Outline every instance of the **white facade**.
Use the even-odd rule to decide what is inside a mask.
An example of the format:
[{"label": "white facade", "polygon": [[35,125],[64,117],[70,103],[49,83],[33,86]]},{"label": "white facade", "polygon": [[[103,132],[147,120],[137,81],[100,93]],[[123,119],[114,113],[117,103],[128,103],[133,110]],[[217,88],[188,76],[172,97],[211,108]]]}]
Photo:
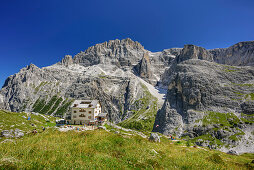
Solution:
[{"label": "white facade", "polygon": [[96,120],[96,116],[101,113],[101,105],[99,101],[97,100],[75,100],[71,107],[71,124],[86,124],[90,122],[95,122]]}]

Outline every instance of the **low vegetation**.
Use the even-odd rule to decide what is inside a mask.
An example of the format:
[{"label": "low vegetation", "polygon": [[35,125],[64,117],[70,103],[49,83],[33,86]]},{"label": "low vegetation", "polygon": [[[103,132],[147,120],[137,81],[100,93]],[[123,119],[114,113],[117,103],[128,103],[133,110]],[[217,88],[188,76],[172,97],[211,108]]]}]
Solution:
[{"label": "low vegetation", "polygon": [[73,131],[65,132],[60,132],[55,129],[50,129],[46,131],[32,136],[23,137],[23,140],[17,140],[13,143],[9,142],[0,144],[0,168],[5,169],[56,169],[141,169],[213,169],[248,169],[253,168],[252,159],[254,159],[253,154],[237,156],[229,155],[216,151],[211,151],[189,147],[184,147],[180,144],[172,144],[167,138],[162,138],[160,143],[151,142],[138,136],[126,136],[100,130],[82,132],[78,133]]},{"label": "low vegetation", "polygon": [[[36,115],[32,114],[28,115],[27,113],[19,113],[11,112],[0,110],[0,131],[5,130],[16,129],[16,128],[21,130],[25,132],[28,132],[36,128],[42,129],[41,128],[41,126],[47,127],[50,126],[55,126],[55,122],[56,118],[54,117],[48,116],[44,116],[48,119],[46,119],[41,115],[40,114]],[[30,117],[30,120],[28,120],[28,117]]]},{"label": "low vegetation", "polygon": [[34,104],[33,107],[33,111],[36,112],[40,112],[40,111],[44,106],[46,103],[45,99],[42,99],[38,98]]},{"label": "low vegetation", "polygon": [[238,128],[239,124],[243,124],[243,123],[247,124],[251,124],[253,120],[253,117],[242,113],[240,118],[238,118],[235,114],[231,113],[223,113],[210,111],[206,111],[203,119],[197,121],[196,123],[200,121],[202,121],[202,126],[205,127],[211,125],[217,125],[211,129],[204,134],[199,136],[192,139],[191,138],[191,142],[195,143],[196,142],[201,142],[199,143],[205,142],[209,144],[210,146],[213,145],[217,148],[224,146],[228,147],[226,146],[229,145],[225,143],[218,139],[213,135],[210,134],[221,130],[230,132],[234,131],[235,132],[232,136],[227,136],[230,141],[234,142],[240,140],[241,136],[246,134],[242,131],[242,130]]},{"label": "low vegetation", "polygon": [[67,112],[70,106],[73,102],[75,100],[71,99],[66,99],[58,109],[55,114],[55,115],[59,116],[63,116],[65,112],[66,113]]},{"label": "low vegetation", "polygon": [[206,116],[202,119],[203,125],[216,124],[220,125],[221,128],[226,127],[233,127],[237,125],[240,121],[240,120],[237,116],[232,113],[224,113],[216,112],[208,111],[210,112],[206,112]]},{"label": "low vegetation", "polygon": [[142,85],[143,90],[144,88],[144,93],[145,93],[144,97],[139,99],[134,102],[134,105],[136,105],[136,108],[140,108],[137,110],[132,110],[133,114],[129,119],[122,121],[119,125],[126,128],[139,130],[144,131],[152,131],[157,111],[158,110],[157,105],[157,100],[159,100],[150,94],[152,93],[150,93],[145,85]]},{"label": "low vegetation", "polygon": [[[19,139],[13,139],[7,142],[0,142],[0,169],[249,169],[254,168],[254,166],[251,162],[254,158],[254,154],[246,154],[238,156],[226,154],[218,151],[192,147],[190,141],[177,141],[173,142],[162,135],[160,143],[155,143],[134,133],[119,130],[119,133],[115,133],[116,129],[110,126],[105,126],[111,131],[100,130],[77,132],[75,131],[61,132],[54,128],[47,128],[45,132],[40,131],[34,135],[30,133]],[[46,121],[43,115],[31,115],[31,120],[26,119],[27,113],[15,113],[4,111],[0,111],[0,126],[2,130],[8,130],[16,128],[26,131],[32,130],[35,126],[39,127],[48,123],[54,126],[55,117],[47,116],[49,122]]]},{"label": "low vegetation", "polygon": [[35,94],[37,94],[41,87],[45,86],[48,82],[44,81],[46,82],[41,82],[36,88],[35,86],[34,93]]},{"label": "low vegetation", "polygon": [[33,107],[33,111],[36,112],[44,114],[50,114],[54,113],[58,116],[61,116],[68,111],[69,107],[73,101],[72,99],[66,99],[63,101],[62,97],[57,97],[59,96],[55,95],[47,102],[46,103],[46,99],[44,99],[38,98],[36,102],[34,103]]}]

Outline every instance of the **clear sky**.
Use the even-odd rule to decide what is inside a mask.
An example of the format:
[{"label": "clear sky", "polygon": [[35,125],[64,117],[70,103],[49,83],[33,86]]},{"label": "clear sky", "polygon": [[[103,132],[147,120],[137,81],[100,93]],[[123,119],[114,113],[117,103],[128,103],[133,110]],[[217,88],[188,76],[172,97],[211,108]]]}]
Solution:
[{"label": "clear sky", "polygon": [[184,44],[195,44],[209,49],[223,47],[227,47],[241,41],[245,41],[254,40],[254,0],[124,0],[16,0],[0,0],[0,88],[3,84],[5,79],[9,76],[16,73],[22,68],[32,63],[40,67],[51,65],[61,60],[67,54],[73,55],[95,44],[114,39],[130,38],[141,43],[147,49],[154,52],[173,47],[183,47]]}]

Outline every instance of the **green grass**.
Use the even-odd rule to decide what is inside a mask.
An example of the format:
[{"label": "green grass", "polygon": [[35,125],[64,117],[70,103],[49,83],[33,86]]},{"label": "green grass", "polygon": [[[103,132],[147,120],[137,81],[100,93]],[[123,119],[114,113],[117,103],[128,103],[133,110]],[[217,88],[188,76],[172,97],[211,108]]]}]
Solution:
[{"label": "green grass", "polygon": [[[152,130],[155,119],[155,118],[157,111],[157,98],[156,98],[150,94],[152,93],[150,93],[145,85],[141,85],[144,90],[144,97],[137,100],[133,103],[140,109],[136,110],[132,110],[133,114],[129,119],[125,120],[118,124],[119,125],[126,128],[134,129],[142,131],[150,131]],[[139,117],[144,117],[139,120],[138,121]]]},{"label": "green grass", "polygon": [[49,102],[45,105],[44,106],[42,109],[41,111],[40,109],[40,113],[46,114],[51,108],[55,103],[57,100],[57,96],[56,95],[52,97]]},{"label": "green grass", "polygon": [[254,114],[248,115],[250,114],[247,114],[241,113],[241,120],[246,124],[254,124]]},{"label": "green grass", "polygon": [[45,86],[47,83],[48,82],[41,82],[36,88],[35,86],[34,93],[35,94],[37,94],[41,87]]},{"label": "green grass", "polygon": [[206,142],[210,144],[208,145],[215,145],[219,148],[224,145],[226,145],[218,139],[214,137],[210,134],[205,134],[191,139],[190,140],[191,143],[194,143],[200,140],[201,139],[204,141],[202,142]]},{"label": "green grass", "polygon": [[49,129],[42,133],[25,137],[21,140],[16,140],[15,143],[0,143],[0,168],[3,169],[249,169],[253,168],[253,165],[249,163],[254,159],[253,154],[250,154],[238,156],[229,155],[216,151],[207,151],[202,149],[187,147],[185,148],[178,144],[174,145],[170,144],[170,141],[163,138],[160,143],[151,142],[138,136],[126,136],[100,130],[90,131],[77,133],[72,131],[68,132],[60,132],[54,129]]},{"label": "green grass", "polygon": [[[50,126],[55,126],[55,122],[56,118],[49,116],[46,117],[49,119],[49,122],[46,122],[46,121],[42,116],[38,115],[34,115],[32,114],[30,115],[31,119],[29,120],[27,120],[28,115],[25,113],[19,113],[11,112],[0,110],[0,130],[8,130],[13,129],[13,130],[17,128],[26,132],[33,130],[35,128],[41,129],[41,126],[46,126],[46,127]],[[31,125],[34,124],[34,126]]]},{"label": "green grass", "polygon": [[73,101],[72,99],[65,99],[65,101],[63,101],[62,97],[59,97],[58,99],[57,95],[54,95],[47,103],[45,99],[40,99],[39,97],[35,103],[34,103],[33,107],[33,111],[36,112],[44,114],[50,114],[54,112],[56,112],[56,115],[60,116],[67,112],[69,108],[69,107]]},{"label": "green grass", "polygon": [[54,112],[62,101],[63,101],[62,97],[59,97],[52,108],[51,109],[48,113],[50,113],[50,114]]},{"label": "green grass", "polygon": [[254,87],[254,84],[243,84],[231,83],[234,85],[244,87]]},{"label": "green grass", "polygon": [[63,103],[58,109],[56,112],[56,115],[59,116],[65,115],[63,114],[66,113],[68,110],[70,106],[73,102],[75,100],[71,99],[66,99]]},{"label": "green grass", "polygon": [[234,125],[237,125],[240,121],[240,120],[237,116],[232,113],[224,113],[216,112],[208,111],[210,112],[206,112],[206,114],[203,119],[202,122],[203,120],[203,125],[217,124],[221,126],[222,127],[226,127],[224,126],[230,127],[234,127]]},{"label": "green grass", "polygon": [[237,133],[229,137],[229,139],[234,140],[232,141],[236,141],[240,140],[239,136],[246,134],[243,132],[239,132],[241,133]]},{"label": "green grass", "polygon": [[[202,121],[202,126],[214,125],[214,124],[218,125],[218,128],[213,128],[212,131],[214,131],[214,132],[219,130],[222,129],[226,131],[231,131],[233,130],[237,132],[234,135],[230,136],[229,137],[230,140],[235,141],[240,140],[239,136],[244,135],[244,132],[237,127],[237,125],[243,123],[247,123],[245,122],[251,123],[251,119],[247,119],[246,116],[242,116],[246,114],[242,114],[241,118],[239,119],[235,114],[231,113],[223,113],[210,111],[206,111],[203,119],[197,121]],[[220,147],[219,148],[227,144],[225,143],[224,143],[220,140],[212,136],[212,135],[208,133],[191,139],[191,142],[195,143],[196,142],[200,139],[201,139],[205,142],[209,143],[211,145],[216,145],[216,147]]]},{"label": "green grass", "polygon": [[40,112],[40,110],[44,107],[46,103],[45,99],[42,99],[38,98],[34,104],[33,107],[33,111],[36,112]]},{"label": "green grass", "polygon": [[254,93],[250,93],[245,95],[245,99],[247,99],[254,100]]},{"label": "green grass", "polygon": [[223,71],[228,72],[234,72],[239,70],[234,70],[226,69]]}]

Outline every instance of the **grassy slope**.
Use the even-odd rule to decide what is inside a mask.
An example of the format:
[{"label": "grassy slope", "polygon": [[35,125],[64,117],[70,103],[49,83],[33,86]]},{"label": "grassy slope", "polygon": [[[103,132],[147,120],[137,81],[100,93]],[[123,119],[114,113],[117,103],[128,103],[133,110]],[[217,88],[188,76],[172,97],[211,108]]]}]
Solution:
[{"label": "grassy slope", "polygon": [[[202,121],[202,125],[205,126],[210,125],[214,125],[214,124],[218,125],[218,128],[214,128],[213,131],[223,130],[227,131],[231,131],[234,130],[235,132],[235,134],[229,137],[230,140],[235,141],[239,140],[241,139],[241,135],[244,135],[244,132],[237,127],[238,124],[253,124],[254,122],[254,114],[250,115],[247,115],[242,113],[240,118],[239,118],[235,115],[232,113],[224,113],[208,111],[204,113],[206,114],[203,119],[197,121],[197,122]],[[205,141],[209,141],[208,143],[212,144],[211,145],[215,144],[219,147],[226,144],[221,141],[222,140],[217,139],[214,137],[208,132],[207,134],[191,139],[191,143],[192,141],[194,143],[200,139],[204,140]]]},{"label": "grassy slope", "polygon": [[[157,107],[157,103],[158,99],[151,95],[151,94],[145,85],[141,85],[144,90],[144,97],[135,101],[134,104],[135,105],[141,104],[141,108],[138,110],[131,110],[134,112],[133,116],[126,120],[125,120],[117,125],[119,125],[126,128],[134,129],[144,131],[152,131],[153,126],[158,108]],[[143,117],[142,119],[138,120],[139,116]],[[149,109],[148,107],[149,105]]]},{"label": "grassy slope", "polygon": [[[121,134],[116,134],[111,132],[107,132],[103,130],[99,130],[83,132],[78,133],[73,131],[65,132],[60,132],[55,129],[50,129],[46,131],[32,136],[25,136],[22,140],[18,140],[14,143],[0,143],[0,168],[4,169],[7,168],[47,169],[51,168],[64,169],[80,168],[107,169],[122,169],[145,168],[151,169],[154,168],[161,169],[165,168],[172,169],[245,169],[253,167],[250,162],[254,157],[250,154],[239,156],[234,156],[216,151],[207,151],[202,149],[186,147],[175,144],[171,144],[166,138],[162,138],[161,143],[154,143],[142,138],[138,136],[125,136]],[[156,154],[153,150],[157,152]]]},{"label": "grassy slope", "polygon": [[[46,116],[50,121],[51,122],[46,122],[46,121],[43,117],[39,115],[35,115],[31,114],[31,120],[27,120],[27,114],[25,113],[17,113],[0,110],[0,131],[4,130],[8,130],[13,129],[13,130],[17,128],[26,132],[31,130],[35,128],[41,129],[41,126],[54,126],[55,124],[55,120],[56,118],[50,116]],[[36,126],[32,126],[33,123]],[[25,116],[26,118],[22,117]]]}]

